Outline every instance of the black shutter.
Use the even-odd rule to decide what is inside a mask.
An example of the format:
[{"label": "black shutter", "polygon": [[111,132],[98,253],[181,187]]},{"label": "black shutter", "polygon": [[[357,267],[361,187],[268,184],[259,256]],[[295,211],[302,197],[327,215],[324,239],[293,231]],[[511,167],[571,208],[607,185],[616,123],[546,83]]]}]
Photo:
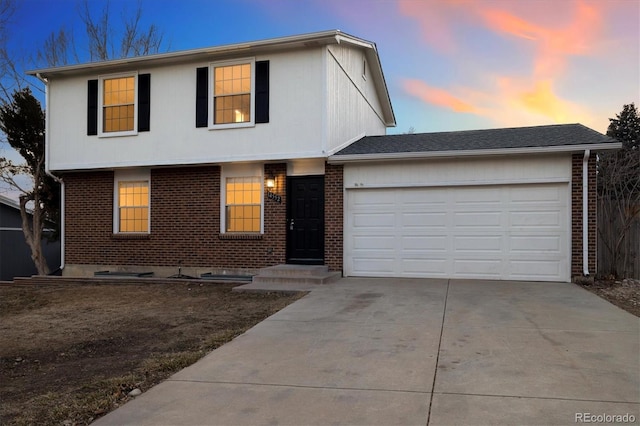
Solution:
[{"label": "black shutter", "polygon": [[150,131],[150,74],[140,74],[138,77],[138,132]]},{"label": "black shutter", "polygon": [[201,68],[197,68],[196,83],[196,127],[208,127],[208,67],[203,67]]},{"label": "black shutter", "polygon": [[255,70],[256,74],[255,81],[256,86],[255,101],[255,123],[269,123],[269,61],[259,61],[255,63]]},{"label": "black shutter", "polygon": [[98,80],[88,80],[88,97],[87,120],[87,135],[97,135],[98,131]]}]

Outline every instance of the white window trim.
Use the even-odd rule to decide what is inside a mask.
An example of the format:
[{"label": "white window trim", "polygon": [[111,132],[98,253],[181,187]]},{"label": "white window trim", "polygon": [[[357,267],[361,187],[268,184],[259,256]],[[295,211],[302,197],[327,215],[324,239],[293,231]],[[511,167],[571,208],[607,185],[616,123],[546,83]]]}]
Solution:
[{"label": "white window trim", "polygon": [[[226,165],[221,167],[220,184],[220,234],[226,234],[226,182],[227,178],[238,177],[260,177],[261,191],[260,202],[261,206],[260,211],[260,229],[259,233],[242,233],[240,234],[255,235],[260,235],[264,234],[264,164],[242,164],[238,165]],[[227,232],[230,234],[238,234],[238,232]]]},{"label": "white window trim", "polygon": [[[234,60],[213,62],[209,64],[208,101],[208,109],[209,113],[208,120],[208,124],[209,130],[213,130],[233,128],[251,127],[255,127],[255,57]],[[214,117],[215,113],[214,106],[215,75],[214,71],[216,67],[223,66],[239,65],[249,63],[251,68],[250,111],[250,122],[234,123],[214,124]]]},{"label": "white window trim", "polygon": [[[126,235],[143,235],[151,233],[151,187],[150,170],[146,169],[138,169],[136,170],[119,170],[114,173],[113,206],[113,234]],[[146,232],[121,232],[119,229],[119,182],[129,182],[131,181],[147,181],[149,198],[148,203],[148,228]]]},{"label": "white window trim", "polygon": [[[130,72],[126,73],[123,73],[104,75],[98,77],[98,106],[99,110],[98,115],[98,137],[110,137],[133,136],[138,134],[138,72]],[[104,98],[104,80],[116,78],[121,78],[124,77],[134,77],[134,121],[133,130],[129,131],[109,132],[103,132],[104,126],[103,122],[104,120],[104,106],[103,102]]]}]

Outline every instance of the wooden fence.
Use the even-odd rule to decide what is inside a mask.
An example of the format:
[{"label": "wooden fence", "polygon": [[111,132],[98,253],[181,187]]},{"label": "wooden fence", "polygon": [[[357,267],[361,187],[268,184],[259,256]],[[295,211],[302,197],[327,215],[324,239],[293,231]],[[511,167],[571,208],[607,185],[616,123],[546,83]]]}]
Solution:
[{"label": "wooden fence", "polygon": [[613,271],[617,271],[619,278],[631,278],[640,279],[640,217],[636,217],[627,232],[620,246],[618,259],[615,266],[613,255],[607,246],[606,242],[614,239],[619,233],[621,226],[621,222],[620,218],[614,216],[613,220],[609,220],[601,210],[599,204],[598,219],[598,246],[597,269],[599,275],[608,275]]}]

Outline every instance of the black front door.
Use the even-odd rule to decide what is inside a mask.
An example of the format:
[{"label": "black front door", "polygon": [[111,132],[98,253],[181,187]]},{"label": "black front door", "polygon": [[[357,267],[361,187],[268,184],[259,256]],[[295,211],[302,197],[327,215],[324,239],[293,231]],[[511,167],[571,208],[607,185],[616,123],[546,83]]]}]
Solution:
[{"label": "black front door", "polygon": [[302,177],[288,177],[288,192],[287,197],[288,211],[287,234],[287,262],[295,264],[324,264],[324,176],[306,176]]}]

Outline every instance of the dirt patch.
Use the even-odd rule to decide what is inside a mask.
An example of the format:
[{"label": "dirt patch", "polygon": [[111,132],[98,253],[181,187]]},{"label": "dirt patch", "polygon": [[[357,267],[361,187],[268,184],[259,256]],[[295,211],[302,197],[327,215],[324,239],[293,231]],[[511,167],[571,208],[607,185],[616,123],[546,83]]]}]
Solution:
[{"label": "dirt patch", "polygon": [[138,388],[144,391],[228,341],[302,296],[271,293],[261,294],[231,292],[234,284],[184,283],[157,284],[93,284],[69,286],[32,287],[0,286],[0,424],[87,424],[130,399],[129,391]]},{"label": "dirt patch", "polygon": [[640,280],[628,279],[622,280],[596,280],[592,283],[579,283],[582,287],[595,294],[601,297],[622,309],[640,318]]}]

